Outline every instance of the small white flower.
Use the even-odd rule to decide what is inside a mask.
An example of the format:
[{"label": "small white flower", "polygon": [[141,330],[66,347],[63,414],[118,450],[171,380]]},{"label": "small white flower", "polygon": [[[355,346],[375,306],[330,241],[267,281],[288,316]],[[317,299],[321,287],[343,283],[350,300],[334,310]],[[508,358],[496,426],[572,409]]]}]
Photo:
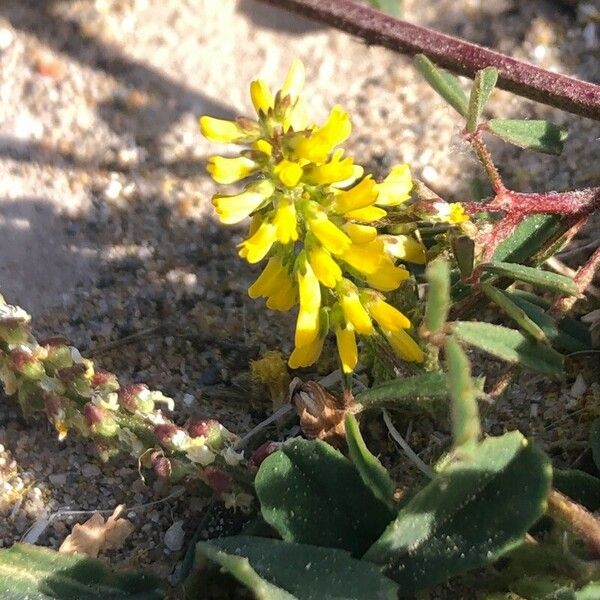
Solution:
[{"label": "small white flower", "polygon": [[225,461],[228,465],[233,466],[237,466],[244,458],[243,452],[237,452],[231,447],[227,447],[222,454]]}]

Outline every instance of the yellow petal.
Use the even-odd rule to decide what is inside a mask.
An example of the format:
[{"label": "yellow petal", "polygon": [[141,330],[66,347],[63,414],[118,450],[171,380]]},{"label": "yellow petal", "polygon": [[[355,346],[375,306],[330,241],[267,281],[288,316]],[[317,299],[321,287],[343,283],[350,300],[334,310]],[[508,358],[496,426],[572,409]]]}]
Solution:
[{"label": "yellow petal", "polygon": [[303,173],[303,168],[297,163],[284,159],[275,166],[273,170],[275,174],[279,179],[281,183],[287,187],[292,188],[296,186],[302,177]]},{"label": "yellow petal", "polygon": [[272,157],[273,147],[267,140],[259,139],[252,144],[252,148],[264,154],[269,157]]},{"label": "yellow petal", "polygon": [[377,185],[369,175],[355,186],[349,190],[342,192],[336,196],[334,206],[335,211],[339,213],[346,213],[370,206],[377,200]]},{"label": "yellow petal", "polygon": [[403,235],[386,235],[382,237],[384,243],[386,252],[391,256],[410,262],[417,264],[424,264],[426,260],[425,248],[418,240],[411,236]]},{"label": "yellow petal", "polygon": [[274,186],[268,181],[264,180],[246,187],[245,191],[236,195],[215,195],[212,200],[213,204],[221,222],[225,224],[233,224],[238,223],[259,207],[263,202],[271,196],[274,190]]},{"label": "yellow petal", "polygon": [[442,202],[437,202],[433,205],[436,212],[434,216],[437,221],[455,224],[462,224],[470,219],[469,215],[465,213],[463,205],[460,203],[448,203],[441,201]]},{"label": "yellow petal", "polygon": [[405,163],[394,167],[386,178],[377,187],[379,193],[376,204],[383,206],[395,206],[406,202],[410,197],[410,191],[412,190],[413,184],[409,166]]},{"label": "yellow petal", "polygon": [[263,222],[252,236],[245,240],[240,246],[239,255],[247,260],[251,264],[257,263],[263,259],[269,251],[276,238],[276,227],[271,223]]},{"label": "yellow petal", "polygon": [[377,322],[382,328],[391,332],[411,328],[410,320],[401,312],[397,309],[380,298],[374,298],[365,302],[369,313]]},{"label": "yellow petal", "polygon": [[381,262],[379,269],[374,273],[367,275],[366,279],[370,286],[381,291],[391,291],[399,287],[400,283],[406,279],[409,275],[408,271],[402,268],[396,266],[390,261],[385,261]]},{"label": "yellow petal", "polygon": [[267,84],[262,80],[251,81],[250,88],[250,94],[253,105],[258,114],[262,113],[265,114],[274,107],[274,98]]},{"label": "yellow petal", "polygon": [[294,281],[286,274],[288,280],[279,282],[278,289],[267,299],[266,306],[270,309],[285,312],[291,309],[298,302],[298,293]]},{"label": "yellow petal", "polygon": [[277,208],[273,222],[277,231],[277,240],[283,244],[287,244],[298,239],[296,209],[293,201],[289,199],[282,199]]},{"label": "yellow petal", "polygon": [[315,218],[309,218],[308,223],[310,230],[326,249],[333,254],[342,254],[350,247],[351,241],[348,236],[325,216],[320,215]]},{"label": "yellow petal", "polygon": [[412,337],[402,330],[391,332],[384,330],[384,333],[395,353],[404,360],[410,362],[423,362],[424,358],[424,354],[418,344],[414,341]]},{"label": "yellow petal", "polygon": [[239,124],[234,121],[220,119],[208,116],[202,116],[199,120],[200,127],[202,135],[211,141],[222,143],[229,143],[247,140],[249,136],[249,132],[241,128]]},{"label": "yellow petal", "polygon": [[318,336],[319,330],[319,315],[321,303],[321,293],[319,281],[314,272],[309,262],[304,258],[300,263],[297,274],[298,282],[298,290],[300,306],[296,325],[295,338],[295,345],[300,347],[309,344]]},{"label": "yellow petal", "polygon": [[346,223],[343,227],[344,232],[348,235],[354,244],[364,244],[374,241],[377,236],[377,230],[375,227],[368,225],[364,225],[353,223]]},{"label": "yellow petal", "polygon": [[354,331],[350,328],[340,328],[335,331],[338,351],[344,373],[352,373],[358,361],[358,353],[355,335]]},{"label": "yellow petal", "polygon": [[354,172],[354,166],[351,157],[340,160],[333,160],[327,163],[315,166],[307,170],[305,180],[309,183],[316,184],[329,184],[345,180],[352,176]]},{"label": "yellow petal", "polygon": [[318,359],[322,351],[324,341],[324,337],[317,337],[310,343],[304,346],[295,348],[288,361],[289,368],[295,369],[303,367],[307,367],[315,363]]},{"label": "yellow petal", "polygon": [[280,283],[281,274],[285,271],[281,261],[275,257],[271,257],[268,261],[266,266],[259,276],[248,289],[248,294],[250,298],[267,297],[276,291]]},{"label": "yellow petal", "polygon": [[373,241],[362,245],[353,244],[345,250],[341,257],[347,263],[362,274],[369,275],[373,274],[379,270],[382,264],[387,258],[384,252],[383,243],[377,239]]},{"label": "yellow petal", "polygon": [[387,216],[387,212],[383,209],[379,208],[375,206],[370,206],[363,208],[359,209],[348,212],[345,215],[346,218],[365,223],[375,222]]},{"label": "yellow petal", "polygon": [[357,332],[363,335],[371,335],[373,332],[373,326],[370,318],[358,295],[357,291],[347,288],[341,292],[341,298],[340,302],[346,322],[351,324]]},{"label": "yellow petal", "polygon": [[305,72],[304,65],[300,59],[296,58],[293,61],[281,89],[281,96],[282,98],[289,95],[293,103],[298,98],[302,90],[303,84],[304,86]]},{"label": "yellow petal", "polygon": [[331,185],[333,187],[342,189],[348,187],[354,183],[364,175],[364,169],[359,165],[353,165],[351,175],[346,179],[340,181],[332,182]]},{"label": "yellow petal", "polygon": [[315,273],[320,282],[325,286],[333,289],[342,277],[342,272],[340,267],[334,260],[326,249],[320,246],[317,246],[307,251],[308,258]]},{"label": "yellow petal", "polygon": [[250,175],[257,169],[258,165],[253,161],[245,157],[228,158],[219,156],[213,156],[208,159],[207,170],[217,183],[226,184],[233,183]]},{"label": "yellow petal", "polygon": [[338,106],[334,106],[325,124],[321,127],[316,129],[307,136],[303,135],[297,136],[293,143],[294,155],[299,158],[316,163],[321,162],[325,162],[330,153],[341,143],[348,138],[351,132],[351,125],[349,115]]}]

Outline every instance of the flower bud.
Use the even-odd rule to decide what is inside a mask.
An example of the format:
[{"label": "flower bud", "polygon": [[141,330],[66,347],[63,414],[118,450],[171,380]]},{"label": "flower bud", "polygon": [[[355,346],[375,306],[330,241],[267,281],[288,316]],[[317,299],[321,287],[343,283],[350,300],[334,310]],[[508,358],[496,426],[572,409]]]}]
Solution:
[{"label": "flower bud", "polygon": [[249,460],[250,465],[256,468],[258,468],[267,457],[273,453],[278,450],[281,444],[275,442],[269,441],[264,443],[256,449],[252,455]]},{"label": "flower bud", "polygon": [[37,355],[30,349],[24,346],[21,346],[11,352],[11,357],[14,368],[21,374],[30,379],[39,380],[46,374],[44,366]]},{"label": "flower bud", "polygon": [[84,407],[84,414],[87,424],[93,433],[101,437],[111,438],[118,433],[119,426],[111,412],[95,405],[89,401]]},{"label": "flower bud", "polygon": [[212,467],[207,467],[204,471],[204,477],[207,484],[216,494],[220,494],[231,491],[233,487],[233,478],[227,473],[219,469]]},{"label": "flower bud", "polygon": [[111,392],[115,391],[119,389],[118,381],[115,375],[107,371],[98,371],[93,374],[91,378],[90,382],[93,388],[101,388],[105,391]]},{"label": "flower bud", "polygon": [[224,438],[223,434],[224,430],[223,426],[217,421],[213,419],[193,422],[187,426],[188,432],[192,438],[200,437],[204,437],[207,443],[212,447],[217,449],[222,447],[224,442]]},{"label": "flower bud", "polygon": [[128,411],[132,413],[139,412],[145,414],[150,413],[154,411],[155,405],[150,392],[146,386],[142,384],[132,384],[122,387],[118,392],[119,404]]},{"label": "flower bud", "polygon": [[86,367],[81,364],[77,364],[72,366],[59,369],[57,372],[58,379],[64,383],[72,383],[77,379],[83,376],[86,372]]},{"label": "flower bud", "polygon": [[159,452],[153,452],[151,458],[152,464],[155,472],[158,477],[163,478],[170,478],[172,472],[172,468],[171,461]]}]

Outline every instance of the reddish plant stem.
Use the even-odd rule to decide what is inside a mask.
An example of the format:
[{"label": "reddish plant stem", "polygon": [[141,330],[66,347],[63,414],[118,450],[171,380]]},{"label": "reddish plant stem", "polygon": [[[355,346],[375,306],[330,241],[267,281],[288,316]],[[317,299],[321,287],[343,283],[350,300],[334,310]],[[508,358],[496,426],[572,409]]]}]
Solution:
[{"label": "reddish plant stem", "polygon": [[397,19],[364,5],[359,5],[351,0],[261,0],[266,3],[281,7],[363,38],[367,43],[386,47],[397,52],[413,56],[421,52],[437,64],[461,75],[473,77],[477,71],[489,66],[497,67],[499,73],[498,86],[517,94],[572,113],[600,120],[600,86],[546,70],[455,37]]},{"label": "reddish plant stem", "polygon": [[493,161],[492,156],[482,138],[481,131],[476,131],[473,135],[465,133],[466,139],[470,142],[485,170],[491,185],[496,195],[503,193],[506,189],[504,185],[498,170]]},{"label": "reddish plant stem", "polygon": [[[574,279],[576,285],[580,295],[584,293],[586,289],[591,283],[597,270],[600,266],[600,248],[599,246],[585,264],[578,272]],[[557,316],[566,312],[571,309],[578,298],[575,296],[567,296],[557,300],[551,309],[551,314]]]}]

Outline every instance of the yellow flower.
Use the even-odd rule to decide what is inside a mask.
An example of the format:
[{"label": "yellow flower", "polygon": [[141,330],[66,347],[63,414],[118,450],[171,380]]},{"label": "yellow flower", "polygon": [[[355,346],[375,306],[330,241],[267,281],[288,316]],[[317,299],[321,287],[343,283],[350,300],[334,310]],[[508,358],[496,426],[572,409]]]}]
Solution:
[{"label": "yellow flower", "polygon": [[404,314],[394,307],[386,302],[378,295],[372,293],[364,296],[364,303],[370,315],[375,319],[382,329],[392,332],[402,329],[408,329],[411,325],[410,321]]},{"label": "yellow flower", "polygon": [[370,206],[377,200],[377,185],[369,175],[351,189],[340,193],[336,196],[334,204],[334,210],[339,213],[346,213]]},{"label": "yellow flower", "polygon": [[383,206],[395,206],[406,202],[410,197],[410,192],[413,186],[410,170],[408,164],[402,164],[394,167],[383,181],[377,187],[379,194],[375,204]]},{"label": "yellow flower", "polygon": [[313,341],[306,345],[300,347],[296,346],[289,358],[288,363],[290,368],[295,369],[312,365],[317,361],[322,351],[324,341],[324,337],[317,336]]},{"label": "yellow flower", "polygon": [[[253,137],[251,131],[242,127],[238,122],[220,119],[208,116],[201,116],[199,121],[201,132],[208,140],[221,143],[231,143],[247,141]],[[258,134],[258,127],[255,122],[256,128],[254,135]]]},{"label": "yellow flower", "polygon": [[353,329],[350,326],[345,328],[338,328],[335,332],[338,351],[340,358],[343,372],[347,374],[352,373],[358,361],[358,352],[355,334]]},{"label": "yellow flower", "polygon": [[408,271],[402,268],[395,266],[391,260],[384,260],[379,266],[378,270],[371,274],[367,275],[366,279],[369,285],[374,288],[383,291],[391,291],[399,287],[400,283],[406,279],[409,275]]},{"label": "yellow flower", "polygon": [[262,222],[254,233],[239,246],[239,256],[246,259],[249,263],[253,264],[261,261],[268,253],[272,245],[276,240],[276,228],[272,223],[266,222]]},{"label": "yellow flower", "polygon": [[267,156],[267,157],[271,157],[273,152],[273,146],[267,141],[263,139],[258,139],[252,144],[252,148],[257,151]]},{"label": "yellow flower", "polygon": [[319,334],[319,315],[321,303],[321,293],[319,281],[305,255],[301,254],[298,260],[299,265],[297,270],[299,301],[300,306],[296,324],[295,339],[295,345],[299,347],[305,346],[311,343]]},{"label": "yellow flower", "polygon": [[357,288],[348,280],[344,279],[338,287],[338,293],[340,297],[340,303],[344,317],[347,323],[351,324],[358,333],[364,335],[371,335],[373,332],[373,326],[368,313],[362,303],[359,296]]},{"label": "yellow flower", "polygon": [[349,115],[338,106],[334,106],[325,124],[321,127],[314,130],[308,135],[300,134],[293,140],[292,144],[294,155],[298,158],[306,160],[315,163],[325,162],[328,156],[334,149],[338,145],[348,138],[351,132],[351,125]]},{"label": "yellow flower", "polygon": [[303,169],[298,163],[283,159],[274,167],[273,172],[286,187],[293,188],[298,184],[303,174]]},{"label": "yellow flower", "polygon": [[402,330],[391,331],[383,330],[383,332],[395,352],[399,357],[408,362],[423,362],[424,358],[424,354],[418,344],[414,341],[412,337]]},{"label": "yellow flower", "polygon": [[335,153],[330,162],[312,166],[306,169],[305,176],[305,182],[313,184],[329,184],[343,181],[353,176],[354,172],[354,166],[352,158],[348,157],[342,160],[340,153]]},{"label": "yellow flower", "polygon": [[332,222],[328,219],[325,213],[321,210],[311,210],[309,207],[307,222],[309,229],[314,235],[328,251],[334,254],[341,254],[347,250],[351,244],[350,238]]},{"label": "yellow flower", "polygon": [[273,222],[276,228],[277,240],[283,244],[287,244],[298,239],[296,209],[293,201],[286,198],[282,198],[278,205]]},{"label": "yellow flower", "polygon": [[386,252],[391,256],[417,264],[425,264],[426,260],[426,255],[424,246],[418,240],[411,236],[403,235],[385,235],[381,237],[384,243]]},{"label": "yellow flower", "polygon": [[234,224],[241,221],[254,211],[266,200],[271,196],[274,190],[274,186],[268,180],[263,180],[246,187],[244,192],[236,195],[215,195],[212,200],[213,204],[221,222],[225,224]]},{"label": "yellow flower", "polygon": [[439,221],[454,224],[460,224],[470,220],[469,215],[465,213],[463,205],[460,203],[447,203],[442,201],[434,203],[435,215],[430,215]]},{"label": "yellow flower", "polygon": [[345,217],[349,219],[365,223],[375,222],[387,216],[387,212],[383,209],[375,206],[370,206],[352,211],[346,213]]},{"label": "yellow flower", "polygon": [[300,59],[296,58],[293,61],[281,89],[281,96],[282,98],[289,95],[292,103],[297,100],[304,84],[305,74],[304,65]]},{"label": "yellow flower", "polygon": [[259,276],[248,289],[248,295],[253,299],[260,297],[268,297],[277,291],[289,277],[286,270],[279,258],[271,257],[268,261],[266,266]]},{"label": "yellow flower", "polygon": [[346,262],[352,267],[364,275],[370,275],[376,273],[380,268],[382,264],[387,258],[384,252],[383,244],[378,238],[371,242],[364,244],[353,244],[345,250],[341,257]]},{"label": "yellow flower", "polygon": [[281,285],[278,288],[267,300],[266,305],[269,309],[285,312],[291,309],[297,303],[298,297],[297,289],[294,281],[288,276],[286,281]]},{"label": "yellow flower", "polygon": [[252,102],[255,109],[258,114],[262,113],[266,115],[270,109],[274,108],[274,98],[267,84],[262,80],[251,81],[250,88],[250,93]]},{"label": "yellow flower", "polygon": [[344,232],[348,235],[354,244],[366,244],[376,239],[377,235],[377,230],[375,227],[368,225],[363,225],[349,222],[343,225]]},{"label": "yellow flower", "polygon": [[319,245],[315,245],[307,251],[309,261],[317,277],[322,284],[329,288],[334,288],[342,277],[342,272],[340,267],[333,259],[328,251]]},{"label": "yellow flower", "polygon": [[229,158],[218,156],[213,156],[208,159],[207,170],[217,183],[226,184],[232,183],[251,175],[258,167],[257,163],[248,158],[242,156],[234,158]]}]

